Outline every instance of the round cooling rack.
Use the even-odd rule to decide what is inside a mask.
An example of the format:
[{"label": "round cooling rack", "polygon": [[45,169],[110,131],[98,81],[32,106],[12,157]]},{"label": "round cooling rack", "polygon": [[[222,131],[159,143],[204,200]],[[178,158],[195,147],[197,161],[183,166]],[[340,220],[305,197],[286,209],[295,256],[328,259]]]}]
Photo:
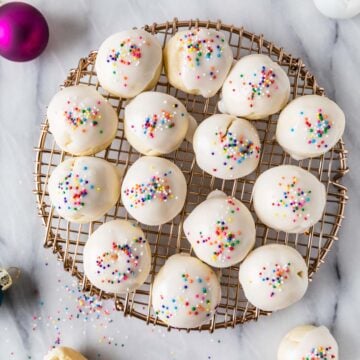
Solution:
[{"label": "round cooling rack", "polygon": [[[274,115],[262,120],[252,121],[259,133],[262,145],[260,164],[255,172],[244,178],[234,181],[217,179],[201,171],[196,164],[191,144],[184,142],[178,150],[166,156],[180,167],[187,179],[188,191],[186,203],[182,212],[171,222],[158,227],[141,226],[152,248],[152,263],[151,272],[145,284],[137,291],[123,295],[119,295],[103,292],[91,285],[83,273],[83,249],[89,235],[103,223],[118,218],[130,218],[120,202],[99,221],[83,225],[68,222],[54,212],[49,199],[47,187],[49,176],[59,163],[71,156],[60,150],[50,132],[47,119],[42,125],[40,137],[36,152],[35,172],[36,194],[38,210],[46,229],[44,246],[51,249],[58,260],[62,261],[65,269],[78,279],[83,290],[107,299],[111,298],[115,301],[116,309],[150,323],[164,326],[168,326],[157,318],[151,306],[151,291],[154,278],[167,258],[174,253],[183,252],[192,253],[191,248],[182,231],[182,222],[195,206],[204,200],[213,189],[220,189],[239,199],[249,207],[256,221],[257,232],[256,246],[271,243],[286,244],[296,248],[304,257],[309,267],[309,275],[310,279],[323,262],[337,236],[343,217],[347,196],[347,189],[341,183],[341,179],[348,171],[346,159],[347,152],[341,139],[331,151],[320,157],[299,161],[292,160],[276,142],[274,137],[278,115]],[[271,229],[259,222],[253,209],[251,197],[254,180],[267,169],[282,164],[295,164],[311,172],[325,185],[327,193],[327,202],[325,211],[321,220],[305,234],[289,234]],[[300,59],[294,57],[260,36],[237,27],[209,21],[175,21],[143,27],[148,31],[157,36],[164,46],[168,39],[178,31],[196,27],[214,28],[223,32],[228,40],[236,59],[252,53],[264,53],[280,64],[288,75],[291,83],[291,98],[307,94],[324,95],[324,90],[318,86],[314,76],[309,73]],[[64,83],[64,87],[79,84],[95,87],[111,103],[118,113],[120,121],[116,138],[106,150],[95,155],[112,163],[127,168],[139,158],[140,154],[131,148],[124,136],[123,119],[125,100],[111,95],[101,87],[97,79],[94,65],[97,53],[92,51],[88,57],[80,59],[78,66],[70,72]],[[219,271],[222,288],[222,298],[215,315],[199,329],[212,331],[219,328],[233,327],[237,324],[257,319],[261,314],[270,314],[254,307],[246,299],[238,281],[238,265]],[[170,93],[184,103],[189,113],[201,121],[217,112],[218,94],[209,99],[184,93],[172,87],[163,72],[154,91]]]}]

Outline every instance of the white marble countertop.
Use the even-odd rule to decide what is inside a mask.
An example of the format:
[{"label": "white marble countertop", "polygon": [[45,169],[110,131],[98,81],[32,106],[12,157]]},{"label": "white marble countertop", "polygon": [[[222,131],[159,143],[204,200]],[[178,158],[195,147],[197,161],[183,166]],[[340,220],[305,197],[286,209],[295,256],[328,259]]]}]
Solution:
[{"label": "white marble countertop", "polygon": [[[359,144],[360,134],[359,118],[360,50],[360,16],[350,20],[336,21],[323,17],[316,9],[311,0],[221,0],[172,0],[149,1],[145,0],[68,0],[56,1],[36,0],[31,2],[43,11],[49,22],[51,33],[50,43],[44,55],[32,62],[21,64],[0,59],[0,195],[1,205],[0,228],[0,265],[20,265],[24,272],[19,282],[6,296],[5,302],[0,309],[0,360],[41,359],[48,349],[57,342],[80,349],[90,360],[103,359],[211,359],[274,360],[280,338],[291,328],[300,324],[312,322],[328,326],[338,340],[342,360],[360,360],[360,243],[356,229],[356,223],[360,217],[359,173],[360,169]],[[338,241],[313,281],[304,299],[296,305],[267,318],[235,328],[208,333],[167,332],[162,328],[147,326],[139,320],[126,318],[120,313],[106,312],[113,304],[106,304],[94,314],[94,308],[78,301],[72,278],[62,270],[49,250],[45,250],[42,245],[44,230],[36,213],[35,198],[32,194],[33,184],[33,146],[37,143],[40,123],[44,116],[47,103],[65,77],[69,69],[77,64],[78,59],[97,47],[111,33],[143,24],[170,20],[176,16],[180,19],[196,18],[218,20],[244,27],[253,32],[262,34],[296,56],[301,57],[326,91],[345,111],[347,118],[345,141],[350,154],[349,164],[352,171],[346,176],[345,183],[349,188],[350,199]]]}]

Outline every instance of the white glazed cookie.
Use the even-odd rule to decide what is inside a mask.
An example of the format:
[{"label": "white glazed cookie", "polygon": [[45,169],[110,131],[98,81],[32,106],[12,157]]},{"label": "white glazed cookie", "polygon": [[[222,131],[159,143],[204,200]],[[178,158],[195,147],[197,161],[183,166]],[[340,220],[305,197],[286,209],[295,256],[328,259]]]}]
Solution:
[{"label": "white glazed cookie", "polygon": [[208,195],[207,199],[198,205],[190,214],[186,219],[183,226],[185,235],[191,244],[197,256],[203,261],[211,266],[220,268],[232,266],[242,261],[255,244],[255,238],[256,234],[254,221],[250,212],[243,203],[233,197],[228,196],[221,191],[215,190]]},{"label": "white glazed cookie", "polygon": [[176,328],[193,328],[198,327],[210,320],[221,299],[221,289],[219,281],[213,270],[196,258],[192,257],[187,254],[177,254],[168,258],[164,265],[156,276],[153,284],[152,293],[152,305],[156,315],[167,324]]},{"label": "white glazed cookie", "polygon": [[317,95],[306,95],[297,98],[288,104],[281,113],[278,120],[276,132],[276,138],[278,142],[283,148],[287,152],[296,160],[301,160],[306,158],[319,156],[330,150],[339,140],[344,132],[345,124],[345,117],[343,112],[336,103],[325,97]]},{"label": "white glazed cookie", "polygon": [[178,148],[188,133],[188,130],[193,128],[192,124],[197,122],[188,113],[184,105],[174,97],[167,94],[156,92],[143,92],[136,97],[125,107],[124,126],[125,134],[128,141],[136,150],[145,155],[153,155],[155,156],[170,153]]},{"label": "white glazed cookie", "polygon": [[313,175],[309,172],[297,166],[289,165],[282,165],[270,169],[261,174],[257,179],[253,188],[253,198],[254,210],[261,221],[266,225],[278,231],[282,231],[290,233],[300,233],[304,232],[319,221],[323,214],[326,203],[326,195],[325,186]]},{"label": "white glazed cookie", "polygon": [[161,45],[157,38],[141,28],[136,30],[129,30],[114,34],[105,40],[100,47],[97,56],[95,66],[98,79],[102,87],[111,93],[124,98],[131,98],[137,95],[144,90],[148,90],[154,87],[158,80],[162,69],[162,50]]},{"label": "white glazed cookie", "polygon": [[58,214],[67,220],[79,223],[84,223],[96,220],[103,216],[117,201],[119,197],[122,173],[120,169],[102,159],[93,157],[77,157],[66,160],[59,164],[51,174],[48,185],[49,196],[54,207]]},{"label": "white glazed cookie", "polygon": [[180,169],[172,162],[164,158],[149,156],[145,156],[138,159],[128,170],[122,184],[122,201],[127,211],[138,221],[147,225],[161,225],[171,220],[180,213],[185,201],[187,189],[186,181],[184,176]]},{"label": "white glazed cookie", "polygon": [[305,326],[300,326],[293,329],[283,338],[279,346],[277,360],[339,360],[338,350],[338,346],[336,341],[327,328],[324,326],[317,327],[309,325],[303,325]]},{"label": "white glazed cookie", "polygon": [[52,349],[44,358],[44,360],[87,360],[83,355],[71,348],[62,346]]},{"label": "white glazed cookie", "polygon": [[52,99],[48,107],[47,114],[50,130],[61,149],[73,155],[89,155],[94,154],[104,149],[111,144],[116,134],[118,122],[117,114],[111,105],[93,88],[88,86],[79,85],[65,88],[57,93]]},{"label": "white glazed cookie", "polygon": [[264,311],[274,311],[286,308],[300,300],[306,292],[308,284],[308,270],[305,262],[300,253],[295,249],[285,245],[275,244],[271,244],[257,248],[249,254],[240,266],[239,279],[247,299],[255,306]]},{"label": "white glazed cookie", "polygon": [[233,59],[232,51],[223,33],[213,29],[197,28],[182,31],[175,34],[167,43],[164,50],[164,60],[166,73],[171,85],[187,93],[198,95],[208,98],[216,94],[222,85],[230,69]]},{"label": "white glazed cookie", "polygon": [[132,222],[124,220],[115,220],[103,224],[90,236],[84,247],[84,270],[85,274],[92,284],[104,291],[112,293],[124,293],[135,290],[144,283],[150,271],[151,261],[151,250],[142,230]]},{"label": "white glazed cookie", "polygon": [[324,15],[331,18],[338,19],[348,19],[354,17],[360,13],[360,0],[314,0],[315,5],[320,12]]},{"label": "white glazed cookie", "polygon": [[218,105],[219,109],[222,113],[226,113],[250,119],[261,119],[277,112],[283,108],[288,101],[290,93],[290,81],[284,70],[268,56],[259,54],[252,54],[241,58],[231,70],[222,87],[221,99]]},{"label": "white glazed cookie", "polygon": [[197,163],[201,169],[213,176],[223,179],[235,179],[246,176],[255,170],[258,165],[261,145],[257,131],[249,121],[231,115],[221,114],[216,114],[202,121],[195,132],[193,140],[193,145]]}]

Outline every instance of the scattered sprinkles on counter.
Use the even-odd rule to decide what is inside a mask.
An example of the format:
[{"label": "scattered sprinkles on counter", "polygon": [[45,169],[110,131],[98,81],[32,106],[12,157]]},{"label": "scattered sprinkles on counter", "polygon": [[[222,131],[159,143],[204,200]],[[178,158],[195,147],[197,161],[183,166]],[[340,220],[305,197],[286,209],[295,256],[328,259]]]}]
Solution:
[{"label": "scattered sprinkles on counter", "polygon": [[100,188],[91,183],[86,174],[88,170],[88,166],[85,165],[83,168],[85,175],[81,176],[80,174],[73,172],[73,168],[65,177],[64,180],[58,183],[58,191],[62,193],[63,197],[63,205],[57,205],[59,210],[63,207],[68,210],[74,211],[78,211],[86,205],[86,198],[90,191],[100,191]]},{"label": "scattered sprinkles on counter", "polygon": [[[198,276],[194,277],[187,273],[183,273],[181,277],[183,285],[182,286],[182,290],[183,296],[179,296],[172,298],[166,298],[162,295],[160,295],[163,302],[161,309],[158,309],[155,311],[156,315],[161,314],[165,315],[167,319],[174,317],[180,308],[186,308],[188,316],[196,316],[201,313],[206,312],[206,316],[210,316],[211,312],[211,301],[208,297],[210,276],[203,278]],[[196,287],[196,292],[193,298],[189,298],[188,293],[188,289],[192,287]]]},{"label": "scattered sprinkles on counter", "polygon": [[[97,127],[102,117],[100,113],[99,107],[101,105],[101,101],[97,101],[97,106],[85,106],[80,104],[73,103],[69,98],[67,101],[68,109],[64,111],[64,117],[73,130],[80,128],[82,132],[86,132],[88,127]],[[101,129],[99,133],[102,133]]]},{"label": "scattered sprinkles on counter", "polygon": [[306,204],[311,201],[311,190],[306,191],[301,188],[297,186],[298,180],[294,175],[290,182],[286,182],[286,178],[282,177],[280,182],[277,185],[283,189],[282,198],[272,203],[272,206],[280,210],[275,212],[276,217],[280,216],[284,217],[288,216],[287,211],[282,213],[282,209],[289,210],[293,217],[293,222],[296,223],[300,219],[309,220],[309,215],[306,211]]},{"label": "scattered sprinkles on counter", "polygon": [[[184,52],[186,68],[194,70],[193,75],[197,80],[208,77],[211,80],[215,80],[219,71],[216,66],[217,64],[217,59],[221,59],[224,47],[225,39],[222,35],[208,31],[205,37],[203,35],[201,29],[192,29],[185,33],[183,36],[179,38],[180,48]],[[201,67],[206,63],[207,71],[204,72]]]},{"label": "scattered sprinkles on counter", "polygon": [[332,347],[330,346],[326,347],[320,346],[319,347],[311,349],[310,353],[309,353],[305,356],[303,356],[301,360],[329,360],[336,359],[336,356],[333,354],[331,354],[332,351]]},{"label": "scattered sprinkles on counter", "polygon": [[129,197],[132,203],[131,207],[137,208],[145,205],[149,202],[155,200],[166,202],[167,201],[175,198],[172,192],[168,179],[172,172],[168,171],[161,176],[157,175],[152,176],[147,183],[135,184],[130,188],[124,189],[124,195]]},{"label": "scattered sprinkles on counter", "polygon": [[[143,245],[146,241],[141,237],[133,239],[133,244],[125,244],[121,245],[114,242],[112,244],[112,249],[97,257],[96,264],[98,268],[97,273],[99,274],[105,274],[101,281],[111,284],[124,282],[131,277],[136,276],[137,271],[142,271],[138,267]],[[125,271],[119,269],[122,263],[126,263],[127,267]]]},{"label": "scattered sprinkles on counter", "polygon": [[290,268],[291,264],[290,262],[283,266],[282,266],[278,264],[275,264],[274,268],[269,272],[265,266],[262,269],[259,273],[259,277],[262,282],[266,282],[271,288],[272,289],[270,295],[270,297],[274,297],[276,293],[276,291],[281,292],[285,282],[288,278],[290,272]]},{"label": "scattered sprinkles on counter", "polygon": [[[234,164],[240,164],[252,156],[259,157],[260,151],[260,146],[255,146],[253,142],[243,136],[239,136],[229,131],[225,133],[218,131],[215,135],[220,143],[222,148],[222,153],[225,158],[223,164],[225,166],[230,170],[234,170]],[[216,152],[212,151],[210,155],[214,156]],[[214,146],[216,143],[214,141]]]}]

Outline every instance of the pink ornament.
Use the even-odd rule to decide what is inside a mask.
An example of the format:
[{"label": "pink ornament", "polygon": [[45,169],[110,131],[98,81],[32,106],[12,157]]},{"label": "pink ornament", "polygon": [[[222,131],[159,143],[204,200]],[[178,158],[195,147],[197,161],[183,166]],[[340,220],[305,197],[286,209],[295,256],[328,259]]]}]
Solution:
[{"label": "pink ornament", "polygon": [[28,4],[20,2],[11,2],[0,6],[0,55],[12,61],[29,61],[39,56],[44,50],[47,45],[49,37],[49,30],[48,25],[43,15],[34,7]]}]

